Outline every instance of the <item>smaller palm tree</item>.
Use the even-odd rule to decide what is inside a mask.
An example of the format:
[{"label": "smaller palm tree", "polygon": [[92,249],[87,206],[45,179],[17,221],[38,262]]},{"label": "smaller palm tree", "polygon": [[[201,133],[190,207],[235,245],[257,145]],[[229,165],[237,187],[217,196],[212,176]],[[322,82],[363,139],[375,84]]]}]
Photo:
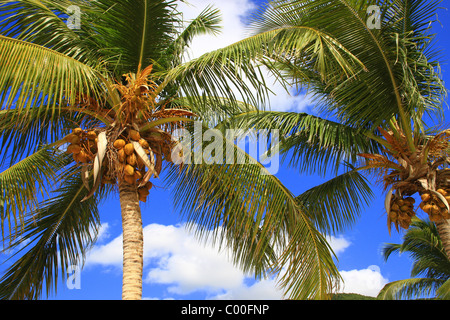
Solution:
[{"label": "smaller palm tree", "polygon": [[407,299],[429,297],[434,297],[437,299],[450,299],[450,261],[445,252],[435,224],[428,220],[421,220],[415,217],[413,217],[410,227],[404,235],[402,244],[387,244],[383,249],[384,257],[386,261],[393,253],[409,253],[414,262],[411,272],[411,278],[402,280],[394,281],[386,284],[379,294],[377,298],[386,300],[399,299]]}]

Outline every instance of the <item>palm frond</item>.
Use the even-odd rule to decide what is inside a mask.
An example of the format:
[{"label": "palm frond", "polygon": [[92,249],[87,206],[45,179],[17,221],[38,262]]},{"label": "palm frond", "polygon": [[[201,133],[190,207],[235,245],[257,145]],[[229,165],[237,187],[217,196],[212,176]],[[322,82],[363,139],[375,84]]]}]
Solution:
[{"label": "palm frond", "polygon": [[[98,35],[97,41],[102,49],[102,55],[109,57],[108,61],[110,65],[114,66],[116,74],[120,76],[125,73],[131,72],[136,73],[140,67],[145,67],[162,58],[166,49],[174,39],[176,27],[180,21],[174,0],[159,0],[155,1],[143,0],[134,1],[128,0],[113,1],[109,0],[100,0],[89,4],[90,10],[90,18]],[[122,27],[117,28],[118,24]]]},{"label": "palm frond", "polygon": [[280,150],[283,162],[289,159],[288,164],[302,172],[325,174],[330,173],[337,174],[343,163],[356,163],[358,159],[357,154],[362,153],[382,153],[382,145],[364,130],[359,129],[333,121],[304,113],[267,111],[261,112],[250,112],[233,117],[228,126],[233,126],[237,128],[272,129],[278,129],[281,137]]},{"label": "palm frond", "polygon": [[450,300],[450,277],[446,282],[441,285],[439,289],[438,288],[436,292],[438,298],[444,300]]},{"label": "palm frond", "polygon": [[45,292],[47,296],[51,293],[56,292],[59,276],[64,280],[67,276],[66,272],[70,266],[82,267],[84,255],[95,240],[99,224],[97,201],[95,197],[83,202],[80,200],[85,196],[86,190],[79,175],[72,168],[65,173],[65,178],[62,184],[55,189],[56,195],[52,198],[45,200],[39,208],[29,213],[28,217],[24,222],[23,233],[6,249],[18,249],[14,255],[24,252],[8,269],[0,280],[0,299],[39,299]]},{"label": "palm frond", "polygon": [[408,279],[400,280],[386,284],[380,292],[377,297],[378,299],[387,300],[395,300],[421,298],[432,295],[434,291],[442,285],[443,281],[431,278],[412,278]]},{"label": "palm frond", "polygon": [[39,150],[41,146],[62,140],[68,134],[70,130],[82,125],[88,127],[97,127],[102,125],[101,119],[97,119],[99,115],[92,115],[86,116],[86,111],[75,107],[60,107],[52,113],[47,108],[31,107],[26,114],[17,109],[3,110],[0,111],[0,129],[2,133],[2,140],[0,144],[0,149],[2,152],[0,163],[12,165],[19,160]]},{"label": "palm frond", "polygon": [[[437,231],[435,224],[427,220],[422,220],[417,218],[413,218],[411,226],[404,235],[402,244],[386,244],[383,248],[383,255],[386,261],[393,253],[408,253],[414,262],[411,272],[411,276],[417,278],[396,281],[388,284],[380,291],[379,298],[384,299],[402,299],[419,298],[433,294],[438,298],[442,298],[447,296],[448,286],[448,281],[450,278],[450,261],[444,251],[441,240]],[[420,275],[424,277],[418,278],[416,277]]]},{"label": "palm frond", "polygon": [[[1,219],[2,235],[4,240],[6,232],[9,232],[10,242],[12,238],[22,231],[20,230],[14,233],[14,229],[20,229],[26,215],[27,210],[37,210],[39,199],[48,195],[49,189],[58,179],[57,173],[61,170],[66,163],[66,159],[60,155],[62,154],[50,146],[43,146],[41,149],[31,155],[8,168],[0,173],[1,201],[1,211],[0,215]],[[8,231],[4,230],[5,222],[8,222]]]},{"label": "palm frond", "polygon": [[[36,44],[53,50],[68,56],[81,62],[94,67],[97,60],[101,58],[94,41],[95,35],[89,23],[87,6],[85,1],[70,0],[42,1],[23,0],[15,1],[2,0],[0,3],[0,26],[1,34],[8,37]],[[68,14],[68,9],[72,6],[77,6],[80,10],[80,29],[70,29],[67,22]]]},{"label": "palm frond", "polygon": [[366,178],[360,174],[357,170],[353,169],[335,177],[302,193],[296,199],[305,212],[315,224],[319,230],[326,233],[333,234],[343,231],[347,227],[356,221],[362,211],[363,207],[370,204],[374,196],[370,186]]},{"label": "palm frond", "polygon": [[[332,283],[339,277],[328,246],[307,215],[300,208],[291,192],[274,176],[268,173],[262,165],[237,146],[232,139],[222,138],[224,154],[217,156],[221,163],[214,162],[204,164],[194,163],[182,165],[181,172],[177,167],[173,167],[168,174],[167,181],[172,190],[176,207],[195,228],[200,238],[208,229],[215,232],[215,240],[222,245],[232,244],[234,262],[245,271],[255,272],[257,277],[265,276],[269,271],[278,271],[286,269],[289,275],[281,279],[287,294],[296,299],[325,298],[331,290]],[[205,141],[200,144],[203,151],[208,145]],[[196,153],[191,150],[193,160]],[[230,164],[230,156],[234,157]]]},{"label": "palm frond", "polygon": [[0,35],[0,104],[4,110],[14,109],[24,114],[34,107],[47,107],[40,112],[49,114],[50,119],[54,119],[55,112],[59,107],[73,104],[80,94],[102,101],[102,92],[104,92],[103,79],[98,71],[72,58],[41,46]]},{"label": "palm frond", "polygon": [[[309,90],[320,98],[319,110],[335,117],[344,123],[356,127],[375,128],[385,121],[397,116],[404,128],[411,147],[412,135],[408,131],[409,121],[414,112],[439,111],[443,101],[443,94],[446,90],[439,75],[439,66],[433,56],[430,29],[424,27],[424,21],[437,10],[437,1],[391,1],[379,2],[381,10],[381,29],[372,29],[367,24],[367,12],[368,2],[352,1],[312,1],[306,0],[286,1],[273,1],[269,9],[262,14],[263,21],[257,26],[261,33],[283,24],[305,27],[317,28],[331,37],[344,48],[353,54],[364,66],[367,71],[358,72],[355,77],[343,77],[343,73],[336,69],[333,74],[335,82],[323,81],[319,74],[314,74],[309,65],[301,60],[290,60],[278,55],[274,61],[284,66],[286,72],[294,65],[291,75],[294,82],[308,86]],[[417,28],[414,35],[410,29]],[[398,8],[407,7],[406,12]]]}]

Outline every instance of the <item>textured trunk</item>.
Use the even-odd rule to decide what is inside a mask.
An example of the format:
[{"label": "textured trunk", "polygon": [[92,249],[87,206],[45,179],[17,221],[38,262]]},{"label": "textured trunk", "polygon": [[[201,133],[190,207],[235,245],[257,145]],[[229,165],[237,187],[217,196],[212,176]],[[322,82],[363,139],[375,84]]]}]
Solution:
[{"label": "textured trunk", "polygon": [[143,231],[137,188],[123,181],[119,185],[119,189],[121,209],[123,233],[123,279],[122,300],[140,300],[142,297],[142,282],[143,260]]},{"label": "textured trunk", "polygon": [[443,245],[444,250],[446,253],[448,258],[450,259],[450,220],[443,220],[435,223],[440,237]]}]

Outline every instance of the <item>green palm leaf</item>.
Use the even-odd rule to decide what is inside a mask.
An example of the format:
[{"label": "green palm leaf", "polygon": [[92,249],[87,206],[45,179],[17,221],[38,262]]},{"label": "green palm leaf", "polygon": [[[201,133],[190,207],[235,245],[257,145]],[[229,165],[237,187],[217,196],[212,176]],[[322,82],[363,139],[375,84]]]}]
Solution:
[{"label": "green palm leaf", "polygon": [[392,282],[385,285],[376,298],[384,300],[391,300],[410,299],[414,297],[428,296],[442,284],[442,281],[430,278],[412,278]]},{"label": "green palm leaf", "polygon": [[[292,25],[316,28],[332,37],[344,48],[349,51],[363,64],[367,71],[358,72],[356,77],[346,77],[337,69],[329,76],[334,76],[331,81],[321,81],[320,75],[313,73],[311,66],[301,60],[291,59],[278,55],[274,60],[285,67],[287,72],[292,65],[291,74],[294,83],[305,86],[320,99],[320,110],[354,127],[370,127],[374,129],[384,121],[396,116],[400,118],[407,133],[406,121],[415,109],[419,113],[428,110],[438,111],[442,103],[442,93],[446,91],[438,73],[438,65],[433,56],[431,37],[423,26],[424,21],[430,16],[423,12],[435,12],[438,1],[427,2],[421,1],[388,1],[380,3],[382,22],[382,29],[371,29],[367,24],[367,11],[368,3],[356,1],[315,1],[299,0],[297,1],[275,1],[262,16],[263,20],[258,29],[261,33],[282,23],[288,23]],[[422,26],[416,32],[422,32],[419,39],[417,34],[412,34],[401,22],[404,16],[400,14],[400,5],[406,6],[410,27]]]},{"label": "green palm leaf", "polygon": [[[28,42],[34,43],[61,53],[93,67],[100,57],[97,46],[94,40],[96,38],[95,34],[90,26],[88,16],[89,11],[86,6],[86,2],[73,0],[42,1],[24,0],[16,1],[2,0],[0,3],[0,28],[2,35]],[[72,6],[77,6],[80,10],[80,29],[73,29],[69,28],[67,19],[68,9]],[[50,38],[48,34],[54,34]]]},{"label": "green palm leaf", "polygon": [[172,59],[166,59],[174,64],[172,56],[179,57],[178,63],[182,62],[182,55],[185,54],[186,49],[191,43],[193,39],[197,36],[208,34],[211,35],[219,35],[221,28],[220,24],[221,20],[220,11],[216,9],[211,6],[207,6],[195,19],[188,21],[188,25],[182,30],[178,36],[170,45],[167,49],[166,52]]},{"label": "green palm leaf", "polygon": [[[167,180],[171,188],[176,206],[201,236],[205,230],[214,230],[215,240],[222,245],[232,244],[234,262],[245,271],[255,272],[257,277],[266,276],[268,270],[283,272],[284,276],[280,277],[287,294],[294,299],[326,298],[331,291],[334,283],[339,275],[333,263],[330,249],[324,238],[317,230],[308,216],[301,209],[293,195],[276,177],[272,175],[258,162],[228,139],[222,140],[224,155],[219,155],[221,163],[195,164],[185,164],[180,172],[175,166],[169,173]],[[230,154],[234,157],[233,164],[228,162]],[[203,142],[203,150],[209,143]],[[191,157],[194,162],[195,149]]]},{"label": "green palm leaf", "polygon": [[0,111],[0,129],[3,134],[1,145],[2,154],[0,163],[8,163],[12,165],[20,159],[22,159],[39,150],[42,146],[53,141],[59,141],[59,144],[63,144],[62,138],[68,134],[70,130],[82,124],[88,127],[98,127],[108,122],[99,115],[93,114],[86,115],[87,111],[69,107],[62,107],[55,111],[53,115],[45,110],[46,108],[33,107],[29,109],[27,113],[23,113],[16,109]]},{"label": "green palm leaf", "polygon": [[0,173],[1,201],[1,223],[3,236],[7,233],[4,227],[6,220],[8,223],[8,230],[10,234],[10,241],[15,234],[15,228],[19,234],[22,230],[17,230],[23,223],[27,210],[35,210],[38,206],[38,197],[44,197],[48,195],[49,187],[55,183],[58,177],[56,173],[62,169],[66,162],[55,149],[50,146],[43,146],[35,153],[9,167]]},{"label": "green palm leaf", "polygon": [[[119,1],[101,0],[89,4],[89,8],[98,38],[97,40],[104,56],[112,57],[108,61],[115,69],[117,75],[121,75],[128,72],[137,72],[139,67],[143,68],[162,58],[168,44],[174,40],[173,36],[174,28],[179,21],[175,13],[175,1],[170,0],[168,1],[164,0],[152,1],[147,0],[129,1],[125,0]],[[122,27],[117,28],[118,24]]]},{"label": "green palm leaf", "polygon": [[382,153],[382,146],[376,136],[364,130],[337,122],[304,113],[265,111],[261,112],[249,111],[249,112],[236,115],[228,121],[227,127],[263,129],[278,129],[281,137],[280,150],[283,162],[289,159],[289,165],[298,168],[300,172],[316,173],[323,174],[330,173],[337,174],[343,163],[355,163],[358,159],[357,154],[366,152],[371,153]]},{"label": "green palm leaf", "polygon": [[5,110],[15,109],[24,114],[34,107],[42,108],[45,106],[47,110],[42,110],[43,113],[50,112],[50,119],[54,117],[55,110],[59,107],[75,103],[77,96],[81,94],[100,100],[100,92],[104,90],[101,86],[102,80],[98,71],[72,58],[47,48],[30,43],[0,35],[0,103]]},{"label": "green palm leaf", "polygon": [[330,234],[335,234],[342,231],[356,221],[362,211],[363,207],[370,204],[374,196],[366,178],[360,174],[357,170],[353,169],[335,177],[302,193],[296,199],[309,217],[321,231]]},{"label": "green palm leaf", "polygon": [[396,281],[387,284],[380,292],[378,297],[381,299],[401,299],[420,298],[424,296],[429,296],[435,293],[437,298],[447,299],[448,295],[448,284],[450,277],[450,261],[445,253],[442,243],[435,225],[431,221],[414,218],[410,229],[404,235],[402,244],[386,244],[383,250],[383,254],[386,261],[393,253],[408,253],[414,261],[411,276],[415,278]]},{"label": "green palm leaf", "polygon": [[66,178],[56,190],[56,197],[45,200],[39,208],[31,212],[23,224],[23,233],[7,249],[14,249],[23,244],[23,247],[13,255],[26,251],[8,269],[0,280],[0,299],[38,299],[45,288],[47,295],[57,290],[57,281],[60,276],[64,280],[67,275],[66,272],[70,266],[82,267],[83,257],[95,240],[99,223],[97,200],[94,198],[81,202],[87,191],[84,186],[79,175],[72,170],[65,173]]}]

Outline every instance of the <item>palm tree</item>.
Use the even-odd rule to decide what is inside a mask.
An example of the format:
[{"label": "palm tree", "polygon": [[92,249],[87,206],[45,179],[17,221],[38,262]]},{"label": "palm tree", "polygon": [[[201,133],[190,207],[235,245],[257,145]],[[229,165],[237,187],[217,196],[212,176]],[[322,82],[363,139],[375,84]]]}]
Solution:
[{"label": "palm tree", "polygon": [[[427,220],[421,220],[417,218],[412,218],[411,227],[404,233],[402,244],[386,244],[383,250],[384,257],[386,262],[390,256],[395,253],[401,254],[407,252],[414,261],[411,273],[411,279],[399,280],[386,284],[377,297],[380,299],[407,299],[428,297],[435,292],[437,299],[448,299],[450,294],[449,286],[450,280],[450,262],[444,250],[436,227],[434,223]],[[425,277],[417,277],[421,275]]]},{"label": "palm tree", "polygon": [[[292,1],[273,1],[255,20],[255,35],[278,31],[267,46],[264,63],[271,68],[275,67],[283,79],[298,92],[307,92],[314,102],[316,114],[290,112],[252,111],[236,116],[228,125],[263,129],[278,128],[282,137],[280,145],[284,160],[301,171],[336,175],[332,179],[297,196],[296,200],[307,212],[320,230],[327,233],[339,232],[353,222],[361,212],[363,205],[369,203],[372,195],[371,188],[361,171],[371,174],[385,189],[388,226],[408,228],[418,208],[414,208],[414,195],[421,194],[422,200],[420,206],[436,224],[446,252],[450,258],[450,221],[448,191],[448,131],[435,127],[427,128],[423,118],[428,115],[432,119],[443,119],[442,108],[447,92],[439,73],[439,63],[430,23],[434,17],[440,1],[403,0],[367,1],[323,1],[296,0]],[[346,72],[336,51],[326,51],[323,57],[315,57],[313,47],[303,46],[298,29],[326,35],[315,47],[323,46],[327,39],[336,43],[336,47],[345,48],[347,65],[353,65],[356,72]],[[281,45],[299,49],[291,54],[279,54],[277,50]],[[378,29],[372,19],[379,19],[380,25]],[[375,4],[377,15],[370,15]],[[317,67],[327,71],[319,73]]]},{"label": "palm tree", "polygon": [[[194,120],[202,121],[204,131],[232,115],[256,110],[256,106],[263,107],[268,92],[257,65],[264,45],[274,34],[270,32],[209,53],[190,61],[184,61],[183,56],[193,37],[206,33],[217,34],[220,21],[217,10],[208,7],[185,27],[174,0],[94,1],[0,1],[0,84],[1,110],[0,123],[2,132],[1,161],[6,168],[0,175],[2,194],[2,237],[9,241],[7,249],[17,249],[18,258],[1,279],[0,294],[1,299],[34,299],[54,291],[60,270],[63,278],[68,267],[81,264],[87,251],[95,242],[99,224],[98,204],[115,192],[119,192],[122,214],[123,238],[123,299],[141,299],[142,289],[142,227],[140,201],[145,202],[152,184],[151,179],[159,176],[163,167],[167,172],[168,182],[173,184],[175,202],[200,237],[210,230],[215,231],[215,241],[233,248],[234,262],[245,271],[252,272],[259,278],[284,268],[281,283],[290,297],[299,299],[326,298],[339,278],[330,247],[292,195],[275,176],[266,173],[264,167],[226,138],[222,141],[236,156],[247,161],[245,166],[216,163],[209,165],[174,162],[172,152],[178,144],[174,134],[177,129],[192,130]],[[80,29],[69,28],[63,16],[70,5],[78,6]],[[341,56],[348,53],[331,41],[327,47],[336,52],[343,70],[351,73],[354,63],[347,65]],[[316,43],[325,36],[317,32],[306,37],[305,42]],[[321,58],[324,52],[318,47],[313,57]],[[236,87],[243,101],[237,101]]]}]

